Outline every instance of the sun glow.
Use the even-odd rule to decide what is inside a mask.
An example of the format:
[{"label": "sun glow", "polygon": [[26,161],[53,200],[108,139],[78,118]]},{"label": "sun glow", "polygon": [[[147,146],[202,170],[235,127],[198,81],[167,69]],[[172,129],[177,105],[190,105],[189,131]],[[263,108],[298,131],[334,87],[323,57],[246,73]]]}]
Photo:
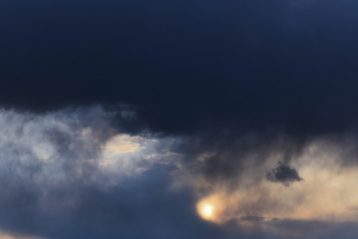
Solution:
[{"label": "sun glow", "polygon": [[198,212],[201,217],[206,220],[210,221],[214,221],[215,217],[215,209],[214,205],[213,205],[209,203],[198,204]]},{"label": "sun glow", "polygon": [[214,206],[210,204],[205,204],[203,207],[203,215],[204,215],[209,218],[213,216],[214,214]]},{"label": "sun glow", "polygon": [[205,198],[198,202],[197,207],[197,212],[200,217],[205,220],[208,221],[217,223],[220,217],[220,207],[217,201],[209,197],[210,198]]}]

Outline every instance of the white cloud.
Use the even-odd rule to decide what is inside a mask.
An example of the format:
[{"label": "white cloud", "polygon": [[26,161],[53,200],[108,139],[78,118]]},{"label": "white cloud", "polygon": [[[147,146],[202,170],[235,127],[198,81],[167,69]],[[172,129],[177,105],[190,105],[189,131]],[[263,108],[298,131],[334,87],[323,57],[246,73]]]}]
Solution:
[{"label": "white cloud", "polygon": [[6,110],[0,110],[0,172],[9,170],[17,177],[33,182],[39,185],[52,187],[73,182],[90,183],[103,185],[119,183],[121,178],[137,175],[147,170],[155,164],[164,162],[167,158],[168,144],[168,139],[157,138],[148,134],[134,136],[123,132],[112,125],[112,119],[113,113],[108,113],[100,107],[90,107],[86,108],[69,109],[43,114],[37,114]]}]

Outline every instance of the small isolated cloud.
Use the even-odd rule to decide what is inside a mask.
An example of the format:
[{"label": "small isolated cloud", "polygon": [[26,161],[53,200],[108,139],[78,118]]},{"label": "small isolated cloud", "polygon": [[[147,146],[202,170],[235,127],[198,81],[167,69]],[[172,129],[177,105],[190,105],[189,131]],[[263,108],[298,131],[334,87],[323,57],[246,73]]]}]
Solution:
[{"label": "small isolated cloud", "polygon": [[270,171],[266,174],[267,179],[272,182],[278,182],[283,184],[287,186],[294,182],[301,181],[302,179],[299,175],[296,169],[289,166],[280,161],[279,161],[277,166]]}]

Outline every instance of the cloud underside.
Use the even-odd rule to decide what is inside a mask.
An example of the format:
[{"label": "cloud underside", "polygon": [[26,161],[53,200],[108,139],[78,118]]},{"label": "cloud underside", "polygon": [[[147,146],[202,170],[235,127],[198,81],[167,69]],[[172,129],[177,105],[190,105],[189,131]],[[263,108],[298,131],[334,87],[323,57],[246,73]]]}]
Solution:
[{"label": "cloud underside", "polygon": [[[311,138],[299,144],[290,136],[276,135],[268,141],[260,135],[210,138],[200,135],[164,137],[158,134],[144,132],[133,134],[113,123],[115,113],[97,107],[67,109],[43,114],[37,114],[8,110],[0,110],[0,182],[1,186],[0,203],[0,228],[5,231],[0,238],[28,238],[32,236],[42,238],[74,238],[78,235],[84,236],[86,230],[95,238],[100,235],[121,235],[125,238],[135,238],[136,234],[132,230],[116,231],[112,228],[130,228],[137,223],[143,223],[142,229],[154,234],[158,238],[164,238],[161,230],[155,230],[155,219],[164,222],[163,218],[175,218],[179,214],[190,224],[208,221],[222,228],[233,222],[238,227],[262,227],[273,233],[284,233],[289,222],[358,223],[358,191],[354,189],[358,178],[358,168],[355,149],[356,142],[354,137],[342,137],[324,136]],[[192,200],[180,198],[189,190]],[[142,222],[141,216],[152,222]],[[51,224],[58,224],[58,232]],[[78,222],[84,219],[85,225]],[[71,235],[71,229],[77,232]],[[114,234],[105,234],[112,230]],[[175,203],[165,203],[179,200]]]}]

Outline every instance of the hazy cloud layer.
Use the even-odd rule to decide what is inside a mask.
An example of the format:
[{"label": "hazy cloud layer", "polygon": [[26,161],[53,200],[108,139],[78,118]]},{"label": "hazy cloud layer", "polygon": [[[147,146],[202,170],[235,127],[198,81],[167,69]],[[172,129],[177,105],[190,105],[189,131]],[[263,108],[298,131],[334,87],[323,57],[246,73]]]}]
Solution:
[{"label": "hazy cloud layer", "polygon": [[188,135],[184,136],[165,136],[144,130],[131,133],[127,130],[125,121],[136,121],[134,113],[109,111],[99,106],[70,108],[41,114],[10,110],[0,110],[0,183],[2,190],[0,197],[0,227],[4,232],[0,235],[6,238],[101,238],[106,237],[137,238],[145,235],[149,238],[190,238],[200,235],[209,238],[300,238],[308,230],[312,231],[308,238],[327,238],[323,230],[309,229],[314,224],[327,229],[334,235],[344,228],[351,228],[358,220],[358,195],[354,190],[354,182],[358,180],[358,169],[355,137],[346,135],[338,136],[320,136],[298,140],[293,136],[281,134],[254,134],[234,135],[218,133]]},{"label": "hazy cloud layer", "polygon": [[[135,136],[125,133],[118,128],[114,127],[113,119],[120,120],[121,112],[115,113],[106,112],[102,107],[71,108],[44,114],[38,114],[9,110],[0,110],[0,183],[2,190],[0,197],[0,228],[17,233],[35,233],[46,234],[47,229],[51,239],[55,237],[64,238],[60,235],[51,235],[51,230],[62,230],[60,223],[69,223],[62,229],[69,233],[68,237],[75,238],[75,232],[69,232],[72,220],[76,220],[75,214],[84,209],[83,216],[88,213],[89,220],[101,220],[94,218],[102,207],[111,207],[110,202],[102,202],[98,205],[96,195],[112,193],[113,188],[120,186],[126,186],[132,178],[138,177],[156,165],[169,165],[176,156],[170,153],[170,149],[175,142],[175,139],[155,137],[145,133]],[[130,195],[124,200],[132,200]],[[77,228],[81,225],[72,225]]]}]

